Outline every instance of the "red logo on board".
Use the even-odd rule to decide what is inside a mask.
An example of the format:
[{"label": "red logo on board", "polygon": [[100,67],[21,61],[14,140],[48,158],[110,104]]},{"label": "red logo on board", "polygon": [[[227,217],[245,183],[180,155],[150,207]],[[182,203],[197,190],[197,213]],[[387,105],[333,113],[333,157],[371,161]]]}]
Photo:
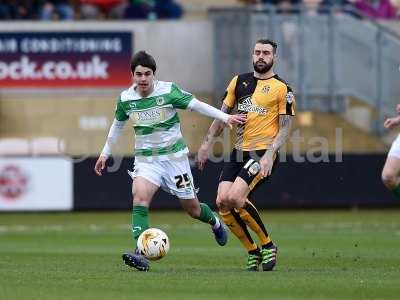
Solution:
[{"label": "red logo on board", "polygon": [[28,187],[29,178],[26,173],[22,171],[20,167],[13,165],[8,165],[0,170],[0,195],[4,197],[7,200],[17,200],[20,196],[24,194]]}]

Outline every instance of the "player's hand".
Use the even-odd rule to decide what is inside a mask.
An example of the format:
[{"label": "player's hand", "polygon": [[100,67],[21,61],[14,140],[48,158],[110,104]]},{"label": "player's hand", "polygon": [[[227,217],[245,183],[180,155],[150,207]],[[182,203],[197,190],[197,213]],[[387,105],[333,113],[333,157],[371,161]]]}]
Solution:
[{"label": "player's hand", "polygon": [[384,123],[384,127],[387,129],[391,129],[397,126],[400,122],[400,121],[399,117],[394,117],[390,118],[387,118]]},{"label": "player's hand", "polygon": [[399,115],[400,113],[400,104],[397,104],[396,107],[396,111]]},{"label": "player's hand", "polygon": [[271,150],[267,150],[260,160],[259,162],[260,164],[260,173],[263,178],[264,178],[270,175],[271,174],[274,161],[275,153]]},{"label": "player's hand", "polygon": [[208,159],[209,153],[209,147],[208,147],[205,145],[201,145],[201,146],[198,151],[197,157],[197,161],[199,170],[203,170]]},{"label": "player's hand", "polygon": [[229,128],[232,129],[233,125],[236,124],[244,124],[246,121],[246,115],[244,114],[233,114],[235,115],[230,115],[230,116],[227,122],[226,123]]},{"label": "player's hand", "polygon": [[102,176],[102,172],[104,169],[106,165],[106,160],[107,162],[108,157],[101,155],[98,159],[96,163],[94,168],[94,172],[99,176]]}]

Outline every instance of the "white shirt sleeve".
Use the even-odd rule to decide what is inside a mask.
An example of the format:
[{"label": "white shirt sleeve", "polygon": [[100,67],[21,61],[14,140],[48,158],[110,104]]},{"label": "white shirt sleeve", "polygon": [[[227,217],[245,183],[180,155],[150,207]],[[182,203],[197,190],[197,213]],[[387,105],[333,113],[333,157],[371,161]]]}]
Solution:
[{"label": "white shirt sleeve", "polygon": [[218,109],[214,108],[214,107],[195,98],[193,98],[190,102],[187,108],[194,111],[198,112],[202,114],[222,121],[226,124],[228,120],[230,116],[230,115],[225,113]]},{"label": "white shirt sleeve", "polygon": [[100,156],[104,156],[109,157],[111,154],[111,150],[118,140],[118,139],[122,132],[126,121],[119,121],[115,119],[114,120],[109,131],[106,142]]}]

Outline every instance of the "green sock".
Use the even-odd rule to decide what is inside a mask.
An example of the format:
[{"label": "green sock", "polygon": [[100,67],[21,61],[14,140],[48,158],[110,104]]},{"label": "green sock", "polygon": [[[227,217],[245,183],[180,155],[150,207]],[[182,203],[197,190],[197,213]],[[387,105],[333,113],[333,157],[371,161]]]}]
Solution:
[{"label": "green sock", "polygon": [[135,240],[137,240],[137,239],[142,232],[149,228],[149,217],[148,219],[149,208],[144,206],[134,206],[132,212],[132,235]]},{"label": "green sock", "polygon": [[207,223],[211,225],[215,225],[216,223],[216,218],[212,211],[208,205],[204,203],[200,203],[200,206],[201,210],[200,215],[197,219],[205,223]]},{"label": "green sock", "polygon": [[398,198],[400,199],[400,185],[399,185],[394,189],[392,190],[393,194]]}]

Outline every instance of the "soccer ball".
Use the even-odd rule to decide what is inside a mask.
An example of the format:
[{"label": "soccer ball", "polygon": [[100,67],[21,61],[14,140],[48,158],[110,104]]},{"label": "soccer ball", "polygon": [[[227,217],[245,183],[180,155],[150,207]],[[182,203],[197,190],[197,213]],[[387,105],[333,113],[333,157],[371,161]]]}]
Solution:
[{"label": "soccer ball", "polygon": [[149,228],[141,233],[137,241],[137,247],[140,253],[150,260],[158,260],[165,256],[169,250],[170,244],[169,246],[169,241],[168,237],[165,232],[159,229],[155,228]]}]

